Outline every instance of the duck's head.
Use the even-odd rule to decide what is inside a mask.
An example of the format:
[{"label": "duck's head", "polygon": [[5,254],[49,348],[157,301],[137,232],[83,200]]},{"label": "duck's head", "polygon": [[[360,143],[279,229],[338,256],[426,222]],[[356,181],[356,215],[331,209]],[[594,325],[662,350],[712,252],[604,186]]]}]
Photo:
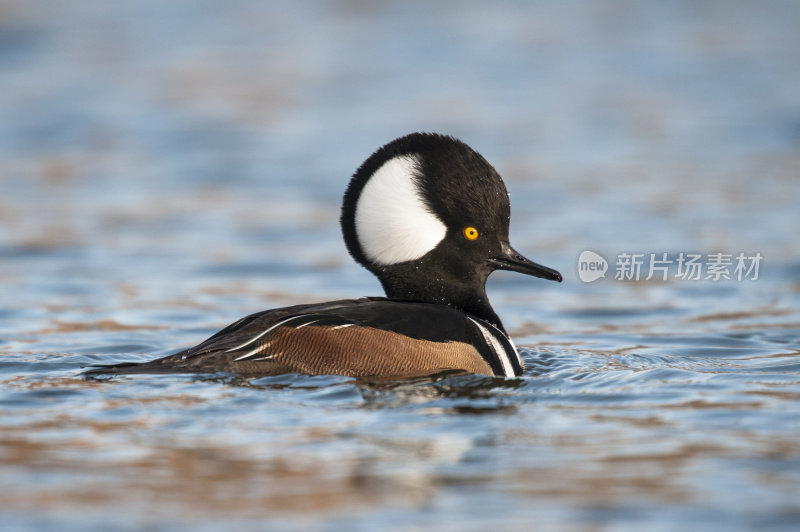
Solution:
[{"label": "duck's head", "polygon": [[559,272],[531,261],[514,250],[509,242],[510,203],[503,181],[493,167],[479,154],[458,139],[437,134],[414,133],[392,141],[374,152],[355,173],[344,195],[341,217],[342,230],[347,247],[354,259],[376,275],[389,298],[447,304],[503,327],[486,298],[485,283],[490,273],[500,268],[560,282],[563,278]]}]

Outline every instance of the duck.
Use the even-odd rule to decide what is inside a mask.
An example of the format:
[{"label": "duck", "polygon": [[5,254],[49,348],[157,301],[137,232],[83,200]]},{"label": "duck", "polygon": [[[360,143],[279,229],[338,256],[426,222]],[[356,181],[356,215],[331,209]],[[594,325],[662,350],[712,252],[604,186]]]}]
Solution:
[{"label": "duck", "polygon": [[92,366],[85,375],[152,373],[228,373],[246,376],[269,376],[289,373],[359,377],[396,378],[429,376],[447,372],[482,374],[497,377],[519,377],[523,374],[524,362],[488,299],[485,287],[488,276],[496,270],[506,270],[561,283],[560,272],[529,260],[509,244],[510,199],[502,178],[483,156],[458,139],[448,135],[417,132],[397,138],[372,153],[354,173],[343,196],[340,221],[344,242],[352,258],[378,278],[386,295],[289,306],[255,313],[236,321],[196,346],[156,360]]}]

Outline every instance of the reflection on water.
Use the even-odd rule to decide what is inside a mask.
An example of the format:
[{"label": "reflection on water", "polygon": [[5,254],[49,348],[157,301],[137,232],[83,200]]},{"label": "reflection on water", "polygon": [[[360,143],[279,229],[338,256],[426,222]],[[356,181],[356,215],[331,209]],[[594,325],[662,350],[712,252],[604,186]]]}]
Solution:
[{"label": "reflection on water", "polygon": [[[800,157],[800,10],[792,1],[698,6],[694,3],[577,2],[547,6],[513,2],[488,5],[341,2],[332,4],[141,2],[128,6],[89,1],[59,6],[44,2],[0,3],[0,478],[2,522],[13,529],[330,529],[581,529],[796,529],[800,519],[800,247],[797,237]],[[404,382],[290,375],[248,380],[226,375],[168,375],[83,379],[82,366],[154,358],[194,344],[246,313],[282,305],[379,293],[379,284],[348,258],[337,228],[339,197],[352,170],[380,143],[420,128],[457,134],[483,153],[505,177],[512,200],[512,239],[524,254],[563,271],[566,281],[556,286],[504,273],[493,274],[487,291],[525,358],[526,372],[517,380],[453,374]],[[622,252],[763,254],[759,281],[579,282],[576,258],[588,248],[610,258]]]}]

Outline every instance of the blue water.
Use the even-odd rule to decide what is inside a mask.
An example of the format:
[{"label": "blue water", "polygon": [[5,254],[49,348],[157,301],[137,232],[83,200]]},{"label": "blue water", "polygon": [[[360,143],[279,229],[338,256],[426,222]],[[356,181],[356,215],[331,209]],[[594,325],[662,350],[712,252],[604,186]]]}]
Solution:
[{"label": "blue water", "polygon": [[[0,3],[0,499],[0,519],[11,530],[336,530],[676,530],[796,530],[800,524],[800,56],[800,5],[794,2],[494,2],[137,2],[130,4],[84,1]],[[379,383],[336,377],[135,376],[85,381],[80,368],[93,363],[145,360],[191,346],[247,313],[287,304],[380,294],[380,284],[348,257],[337,228],[340,197],[353,170],[379,145],[416,129],[454,134],[482,153],[504,177],[512,202],[511,238],[517,250],[565,274],[561,285],[501,272],[489,279],[489,296],[522,353],[527,369],[519,380],[471,376]],[[757,278],[680,280],[672,263],[668,280],[614,280],[621,253],[675,257],[681,254],[763,256]],[[609,261],[607,277],[588,284],[579,280],[578,256],[590,249]]]}]

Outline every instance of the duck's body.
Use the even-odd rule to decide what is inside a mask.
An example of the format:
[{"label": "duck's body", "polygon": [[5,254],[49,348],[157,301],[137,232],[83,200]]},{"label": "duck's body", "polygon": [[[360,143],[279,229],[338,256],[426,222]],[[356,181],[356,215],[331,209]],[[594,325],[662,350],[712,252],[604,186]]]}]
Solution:
[{"label": "duck's body", "polygon": [[382,297],[293,306],[265,311],[241,319],[197,346],[164,358],[145,363],[111,367],[116,372],[225,372],[248,375],[270,375],[286,373],[321,374],[343,374],[357,377],[376,376],[413,376],[433,374],[448,369],[456,369],[476,373],[502,375],[520,375],[522,365],[517,353],[505,334],[490,324],[446,306],[427,303],[393,301]]},{"label": "duck's body", "polygon": [[391,142],[373,154],[355,174],[345,194],[341,222],[345,241],[352,256],[380,279],[388,297],[337,301],[269,310],[243,318],[193,348],[157,360],[93,368],[89,374],[164,372],[226,372],[251,375],[270,375],[288,373],[395,377],[427,375],[450,370],[501,376],[520,376],[524,364],[485,295],[485,278],[499,268],[559,281],[560,273],[527,260],[508,245],[509,201],[499,174],[477,153],[454,138],[430,134],[413,134]]}]

